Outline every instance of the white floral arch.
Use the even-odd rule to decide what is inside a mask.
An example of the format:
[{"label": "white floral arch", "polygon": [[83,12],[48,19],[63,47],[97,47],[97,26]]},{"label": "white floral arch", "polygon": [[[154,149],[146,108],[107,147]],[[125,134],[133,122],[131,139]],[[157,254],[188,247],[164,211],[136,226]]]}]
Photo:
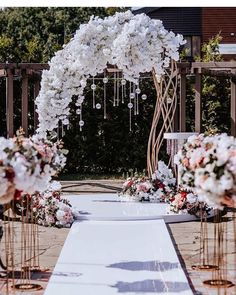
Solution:
[{"label": "white floral arch", "polygon": [[[77,105],[80,106],[83,102],[84,98],[83,93],[88,78],[95,75],[102,73],[108,64],[117,66],[123,73],[124,79],[136,83],[141,73],[150,72],[152,71],[154,75],[155,85],[160,83],[161,78],[166,72],[170,64],[179,59],[179,48],[184,42],[182,35],[176,35],[172,32],[166,30],[160,20],[150,19],[147,15],[143,14],[133,15],[130,10],[103,19],[96,17],[91,17],[90,21],[86,24],[82,24],[79,29],[69,43],[63,46],[62,50],[58,51],[49,63],[50,69],[42,72],[41,89],[39,95],[36,99],[37,110],[39,117],[39,124],[37,132],[45,137],[48,131],[52,131],[58,126],[60,119],[64,125],[68,125],[69,106],[73,96],[78,96]],[[150,167],[150,171],[153,170],[157,162],[157,158]],[[161,108],[163,103],[158,103]]]}]

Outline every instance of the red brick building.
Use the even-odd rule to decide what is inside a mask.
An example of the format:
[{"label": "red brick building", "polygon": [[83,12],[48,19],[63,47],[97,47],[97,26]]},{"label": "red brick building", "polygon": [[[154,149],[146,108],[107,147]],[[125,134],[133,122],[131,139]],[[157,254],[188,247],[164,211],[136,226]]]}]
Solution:
[{"label": "red brick building", "polygon": [[225,52],[224,58],[229,60],[232,59],[236,60],[236,7],[218,8],[219,7],[212,8],[202,8],[202,41],[205,42],[210,38],[216,34],[217,32],[221,32],[222,40],[220,47],[220,50],[223,55]]},{"label": "red brick building", "polygon": [[213,36],[220,32],[223,39],[220,46],[220,52],[224,55],[224,59],[227,60],[236,59],[236,7],[160,7],[146,7],[134,11],[134,13],[140,13],[144,12],[152,18],[161,19],[166,28],[175,31],[173,32],[183,34],[187,42],[186,46],[190,49],[188,56],[190,60],[196,55],[200,53],[201,44],[208,41]]}]

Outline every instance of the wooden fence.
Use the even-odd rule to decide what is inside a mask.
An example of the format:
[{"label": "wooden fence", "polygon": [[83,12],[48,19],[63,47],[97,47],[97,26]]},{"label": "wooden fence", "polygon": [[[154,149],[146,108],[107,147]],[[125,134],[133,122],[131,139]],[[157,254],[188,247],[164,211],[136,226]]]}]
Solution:
[{"label": "wooden fence", "polygon": [[[175,118],[175,130],[183,132],[186,131],[186,83],[188,75],[195,75],[195,83],[194,87],[195,93],[195,132],[202,132],[202,81],[201,76],[205,74],[213,76],[224,76],[230,78],[231,84],[231,104],[230,108],[231,120],[231,134],[236,136],[236,61],[230,62],[208,62],[210,63],[199,62],[187,63],[189,62],[178,63],[179,81],[179,100],[178,109]],[[48,64],[24,63],[17,64],[15,63],[8,63],[6,64],[0,63],[0,79],[5,79],[5,95],[6,99],[5,109],[6,111],[1,114],[6,118],[0,118],[0,131],[4,129],[2,121],[6,122],[5,131],[6,136],[11,137],[19,126],[15,126],[14,121],[14,81],[16,80],[21,83],[21,115],[20,124],[23,128],[27,136],[28,135],[29,125],[29,82],[30,80],[31,89],[33,89],[33,101],[37,96],[40,89],[40,83],[42,70],[49,68]],[[37,114],[34,106],[33,115],[33,129],[35,130],[37,126]]]}]

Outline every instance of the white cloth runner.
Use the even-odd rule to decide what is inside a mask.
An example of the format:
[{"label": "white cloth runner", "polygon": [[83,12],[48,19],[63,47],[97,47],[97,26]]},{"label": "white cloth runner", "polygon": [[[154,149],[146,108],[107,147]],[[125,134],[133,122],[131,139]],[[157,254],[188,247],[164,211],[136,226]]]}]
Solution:
[{"label": "white cloth runner", "polygon": [[165,223],[176,222],[181,222],[194,220],[198,219],[194,216],[189,214],[176,214],[172,212],[169,214],[167,214],[167,210],[169,205],[164,203],[134,202],[121,202],[117,194],[98,194],[76,195],[65,195],[65,198],[71,202],[72,206],[77,207],[79,212],[78,219],[81,220],[133,220],[158,219],[164,219]]},{"label": "white cloth runner", "polygon": [[188,295],[193,294],[190,288],[186,277],[181,267],[165,224],[163,220],[140,220],[136,221],[91,221],[75,222],[72,227],[67,238],[44,295],[104,295],[123,294],[127,295],[144,294],[177,294]]}]

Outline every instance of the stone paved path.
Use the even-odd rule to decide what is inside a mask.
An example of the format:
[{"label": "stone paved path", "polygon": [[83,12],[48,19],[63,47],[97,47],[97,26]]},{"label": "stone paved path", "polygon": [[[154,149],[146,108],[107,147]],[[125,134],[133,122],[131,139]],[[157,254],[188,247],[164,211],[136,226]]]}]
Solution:
[{"label": "stone paved path", "polygon": [[[224,294],[235,295],[236,293],[236,287],[227,288],[227,294],[223,288],[219,294],[215,289],[205,287],[202,282],[205,280],[211,279],[212,273],[208,271],[198,271],[192,269],[192,265],[195,265],[199,263],[199,246],[200,226],[200,222],[188,222],[186,223],[177,223],[168,225],[169,231],[173,239],[176,250],[189,278],[192,285],[195,291],[195,294],[212,295],[226,295]],[[236,265],[235,238],[233,225],[232,214],[228,213],[224,218],[225,222],[227,222],[227,236],[228,238],[226,256],[224,259],[227,260],[228,270],[228,278],[236,284]],[[214,222],[208,222],[209,250],[209,261],[212,262],[213,260],[213,248],[214,226]]]},{"label": "stone paved path", "polygon": [[[181,262],[188,276],[190,284],[194,290],[194,294],[211,295],[236,295],[236,288],[232,287],[227,290],[227,294],[223,289],[219,294],[215,289],[207,288],[203,285],[203,281],[211,278],[211,272],[201,272],[192,270],[191,266],[199,263],[199,244],[200,222],[188,222],[186,223],[178,223],[168,225],[168,228]],[[56,263],[62,247],[69,231],[69,229],[46,228],[41,226],[39,227],[40,241],[40,265],[42,269],[48,269],[47,271],[43,271],[32,275],[33,282],[40,284],[44,288],[45,288],[51,273]],[[114,192],[119,191],[122,184],[122,180],[110,180],[94,181],[84,181],[70,182],[66,181],[62,183],[65,193],[65,197],[69,193],[78,193],[78,198],[80,193],[103,192]],[[228,229],[228,247],[226,256],[228,263],[228,278],[236,283],[236,275],[235,254],[236,256],[234,230],[233,226],[232,213],[228,213],[224,218]],[[213,254],[213,241],[214,223],[208,223],[209,241],[210,248],[209,257],[211,258]],[[15,223],[16,241],[19,237],[20,225],[18,222]],[[4,289],[2,286],[4,279],[0,279],[0,294],[5,294]],[[16,260],[19,260],[19,250],[20,246],[16,243]],[[32,294],[39,295],[43,294],[43,290],[34,292],[28,292],[23,294]],[[14,294],[20,294],[19,292]],[[95,294],[99,295],[103,294]]]}]

